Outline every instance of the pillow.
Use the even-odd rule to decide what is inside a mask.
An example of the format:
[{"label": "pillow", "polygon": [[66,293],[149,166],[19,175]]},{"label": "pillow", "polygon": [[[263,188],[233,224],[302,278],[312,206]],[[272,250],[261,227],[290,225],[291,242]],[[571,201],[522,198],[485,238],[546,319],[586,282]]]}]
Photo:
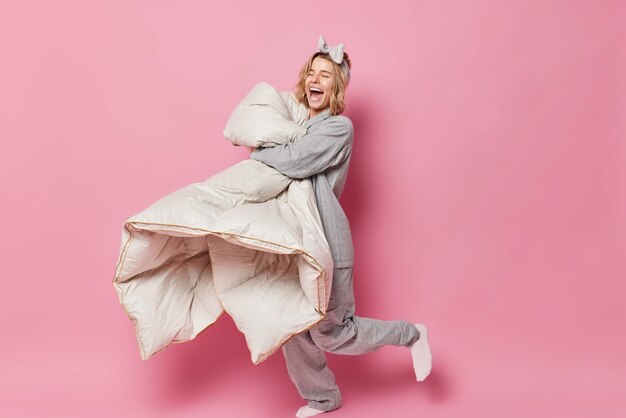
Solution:
[{"label": "pillow", "polygon": [[303,126],[308,116],[308,110],[305,105],[297,102],[293,93],[279,91],[267,83],[262,82],[255,85],[252,89],[236,107],[232,113],[223,132],[225,138],[235,145],[241,145],[253,147],[264,146],[271,146],[295,141],[307,131]]}]

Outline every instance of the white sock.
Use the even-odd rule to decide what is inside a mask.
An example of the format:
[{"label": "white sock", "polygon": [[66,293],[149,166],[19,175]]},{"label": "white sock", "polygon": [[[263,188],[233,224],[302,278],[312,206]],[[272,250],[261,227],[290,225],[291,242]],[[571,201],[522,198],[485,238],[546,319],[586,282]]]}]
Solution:
[{"label": "white sock", "polygon": [[424,381],[426,377],[430,374],[432,367],[432,356],[428,341],[427,330],[423,324],[415,324],[420,334],[419,338],[410,348],[417,381]]},{"label": "white sock", "polygon": [[305,405],[298,410],[296,414],[296,417],[301,418],[305,418],[315,416],[323,413],[327,411],[318,410],[307,405]]}]

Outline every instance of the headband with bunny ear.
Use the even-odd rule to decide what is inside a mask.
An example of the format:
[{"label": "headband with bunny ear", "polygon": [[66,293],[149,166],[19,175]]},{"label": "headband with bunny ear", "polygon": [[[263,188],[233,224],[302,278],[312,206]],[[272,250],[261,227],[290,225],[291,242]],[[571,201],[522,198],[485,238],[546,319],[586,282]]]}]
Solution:
[{"label": "headband with bunny ear", "polygon": [[334,62],[340,65],[341,68],[349,81],[350,77],[350,69],[346,61],[343,60],[343,56],[344,44],[339,44],[335,46],[329,46],[326,42],[323,36],[320,36],[318,43],[318,51],[329,55]]}]

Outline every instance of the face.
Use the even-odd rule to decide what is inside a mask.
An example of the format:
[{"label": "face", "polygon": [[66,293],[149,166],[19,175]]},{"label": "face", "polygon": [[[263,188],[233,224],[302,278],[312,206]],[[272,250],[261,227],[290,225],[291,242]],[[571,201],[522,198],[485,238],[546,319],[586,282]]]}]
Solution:
[{"label": "face", "polygon": [[310,118],[329,108],[334,80],[333,69],[333,64],[328,60],[318,56],[313,60],[311,69],[305,79],[305,89],[307,98],[311,113]]}]

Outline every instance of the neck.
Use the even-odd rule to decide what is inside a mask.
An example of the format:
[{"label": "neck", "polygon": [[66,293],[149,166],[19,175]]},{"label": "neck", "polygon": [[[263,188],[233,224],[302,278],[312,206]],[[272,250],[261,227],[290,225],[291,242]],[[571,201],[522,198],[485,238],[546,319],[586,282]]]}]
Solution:
[{"label": "neck", "polygon": [[320,110],[318,110],[310,108],[309,111],[309,119],[310,119],[328,110],[329,109],[327,106],[327,108]]}]

